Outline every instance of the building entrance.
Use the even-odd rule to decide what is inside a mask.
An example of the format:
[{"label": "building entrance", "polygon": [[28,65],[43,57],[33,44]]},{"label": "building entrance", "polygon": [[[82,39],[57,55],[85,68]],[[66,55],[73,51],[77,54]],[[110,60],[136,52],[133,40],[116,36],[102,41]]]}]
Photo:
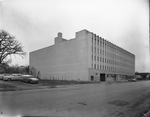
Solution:
[{"label": "building entrance", "polygon": [[91,76],[91,81],[95,80],[94,79],[94,76]]},{"label": "building entrance", "polygon": [[105,81],[105,74],[100,74],[100,81]]}]

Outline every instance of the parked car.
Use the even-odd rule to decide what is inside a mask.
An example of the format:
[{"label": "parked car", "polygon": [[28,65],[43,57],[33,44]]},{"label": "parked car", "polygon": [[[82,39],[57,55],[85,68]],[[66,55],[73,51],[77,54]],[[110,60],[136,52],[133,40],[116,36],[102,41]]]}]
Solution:
[{"label": "parked car", "polygon": [[131,82],[136,82],[138,80],[136,78],[132,78],[132,79],[127,80]]},{"label": "parked car", "polygon": [[19,74],[5,74],[2,79],[6,81],[19,80],[21,80],[21,76],[23,75]]},{"label": "parked car", "polygon": [[38,83],[39,80],[31,75],[22,75],[21,81],[22,80],[23,82],[30,83]]},{"label": "parked car", "polygon": [[138,80],[143,80],[142,76],[140,75],[135,75],[135,78]]},{"label": "parked car", "polygon": [[0,80],[3,80],[3,76],[6,74],[0,74]]}]

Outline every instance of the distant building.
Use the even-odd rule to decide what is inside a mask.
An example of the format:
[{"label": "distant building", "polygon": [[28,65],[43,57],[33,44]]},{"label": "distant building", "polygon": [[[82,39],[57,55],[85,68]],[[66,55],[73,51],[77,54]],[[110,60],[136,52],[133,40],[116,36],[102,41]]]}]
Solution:
[{"label": "distant building", "polygon": [[138,77],[136,76],[141,76],[141,79],[145,80],[143,79],[149,79],[150,75],[150,73],[146,72],[135,72],[135,76]]},{"label": "distant building", "polygon": [[86,30],[82,30],[78,32],[76,32],[76,37],[73,39],[67,40],[62,37],[62,33],[58,33],[58,35],[55,39],[55,44],[51,46],[31,52],[30,53],[30,66],[31,70],[33,68],[40,78],[45,79],[49,79],[70,80],[78,80],[99,81],[104,81],[108,79],[113,77],[116,81],[117,78],[124,78],[127,76],[133,76],[135,72],[135,55],[106,40],[93,33]]}]

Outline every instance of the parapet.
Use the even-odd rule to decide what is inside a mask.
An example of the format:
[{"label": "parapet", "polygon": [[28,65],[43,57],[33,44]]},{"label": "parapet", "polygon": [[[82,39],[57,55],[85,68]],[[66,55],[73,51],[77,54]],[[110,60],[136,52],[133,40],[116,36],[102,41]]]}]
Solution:
[{"label": "parapet", "polygon": [[55,44],[61,43],[68,40],[65,39],[61,37],[63,36],[61,32],[60,31],[55,39]]},{"label": "parapet", "polygon": [[76,32],[76,38],[81,38],[86,37],[89,32],[90,31],[88,31],[86,29]]},{"label": "parapet", "polygon": [[[89,32],[89,31],[85,29],[77,32],[76,33],[76,37],[74,38],[79,39],[81,39],[87,37],[88,34],[92,32]],[[67,41],[67,40],[63,38],[63,35],[60,31],[57,35],[57,37],[55,37],[55,44],[57,44],[61,43],[65,41]]]}]

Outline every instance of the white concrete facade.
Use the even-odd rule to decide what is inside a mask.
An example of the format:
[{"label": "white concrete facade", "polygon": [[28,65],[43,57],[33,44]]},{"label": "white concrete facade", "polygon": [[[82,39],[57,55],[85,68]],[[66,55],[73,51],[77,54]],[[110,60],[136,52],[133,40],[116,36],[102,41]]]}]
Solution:
[{"label": "white concrete facade", "polygon": [[125,76],[129,75],[130,76],[134,75],[135,69],[135,55],[109,42],[95,34],[86,30],[82,30],[78,32],[76,32],[76,37],[73,39],[67,40],[63,38],[61,33],[58,33],[58,35],[55,39],[55,44],[53,45],[36,51],[30,52],[30,68],[34,68],[38,74],[38,78],[39,77],[43,79],[49,79],[70,80],[74,80],[105,81],[105,78],[109,78],[111,76],[115,76],[115,78],[117,78],[121,76]]}]

